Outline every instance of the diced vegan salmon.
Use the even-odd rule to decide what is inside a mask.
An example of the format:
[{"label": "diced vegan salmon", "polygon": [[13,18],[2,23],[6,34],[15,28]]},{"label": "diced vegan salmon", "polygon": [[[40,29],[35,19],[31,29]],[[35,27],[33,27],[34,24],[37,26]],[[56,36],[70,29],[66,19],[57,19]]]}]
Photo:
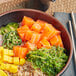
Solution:
[{"label": "diced vegan salmon", "polygon": [[37,20],[32,26],[31,29],[34,31],[38,32],[42,32],[43,29],[45,25],[45,23],[48,23],[46,22],[41,20]]},{"label": "diced vegan salmon", "polygon": [[23,41],[30,40],[32,35],[32,32],[27,25],[25,25],[17,29],[19,35]]},{"label": "diced vegan salmon", "polygon": [[46,23],[48,23],[42,20],[37,20],[36,23],[38,23],[41,27],[41,31],[39,32],[43,32],[43,31],[45,24]]},{"label": "diced vegan salmon", "polygon": [[37,33],[34,32],[32,35],[30,42],[31,43],[35,44],[40,40],[41,34]]},{"label": "diced vegan salmon", "polygon": [[41,43],[39,42],[38,41],[37,47],[38,49],[43,47]]},{"label": "diced vegan salmon", "polygon": [[29,50],[34,50],[36,47],[36,45],[29,42],[25,42],[27,43],[22,46],[25,47]]},{"label": "diced vegan salmon", "polygon": [[27,48],[26,48],[19,46],[14,46],[13,48],[14,56],[17,57],[21,58],[25,58],[25,57],[28,52]]},{"label": "diced vegan salmon", "polygon": [[48,23],[42,20],[38,20],[36,21],[39,25],[40,24],[41,27],[44,27],[45,23]]},{"label": "diced vegan salmon", "polygon": [[52,33],[57,30],[50,24],[46,23],[45,22],[44,31],[45,32],[47,33],[48,32]]},{"label": "diced vegan salmon", "polygon": [[24,40],[24,36],[27,30],[29,30],[29,27],[26,25],[22,26],[21,27],[17,29],[17,31],[22,40]]},{"label": "diced vegan salmon", "polygon": [[56,30],[51,24],[46,23],[42,34],[42,38],[44,38],[48,40],[54,36],[54,35],[59,34],[60,34],[60,31]]},{"label": "diced vegan salmon", "polygon": [[63,42],[62,44],[61,36],[60,35],[56,35],[50,39],[51,46],[52,45],[54,45],[63,47]]},{"label": "diced vegan salmon", "polygon": [[50,44],[46,39],[42,39],[37,45],[38,48],[45,47],[46,48],[50,48]]},{"label": "diced vegan salmon", "polygon": [[26,16],[24,16],[21,24],[23,25],[21,26],[28,25],[26,26],[31,27],[35,21],[31,18]]},{"label": "diced vegan salmon", "polygon": [[32,25],[31,30],[32,30],[36,32],[40,32],[42,27],[41,27],[39,23],[36,22]]},{"label": "diced vegan salmon", "polygon": [[27,30],[24,36],[24,41],[29,40],[31,39],[33,32],[31,30]]},{"label": "diced vegan salmon", "polygon": [[54,36],[60,34],[60,31],[57,30],[51,33],[49,32],[46,33],[42,33],[41,39],[44,39],[42,38],[49,40]]},{"label": "diced vegan salmon", "polygon": [[20,27],[16,30],[20,33],[23,33],[27,30],[29,30],[29,27],[26,25]]}]

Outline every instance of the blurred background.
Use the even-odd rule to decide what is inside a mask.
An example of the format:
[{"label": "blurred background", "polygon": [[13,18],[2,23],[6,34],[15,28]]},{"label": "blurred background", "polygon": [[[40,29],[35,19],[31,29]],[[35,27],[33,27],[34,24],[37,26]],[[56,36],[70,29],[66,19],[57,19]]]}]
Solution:
[{"label": "blurred background", "polygon": [[72,9],[75,13],[76,11],[76,0],[57,0],[54,2],[53,3],[54,0],[53,1],[49,0],[0,0],[0,13],[2,13],[10,10],[22,8],[29,8],[38,9],[44,11],[49,14],[53,14],[55,12],[67,12],[67,13],[72,11]]}]

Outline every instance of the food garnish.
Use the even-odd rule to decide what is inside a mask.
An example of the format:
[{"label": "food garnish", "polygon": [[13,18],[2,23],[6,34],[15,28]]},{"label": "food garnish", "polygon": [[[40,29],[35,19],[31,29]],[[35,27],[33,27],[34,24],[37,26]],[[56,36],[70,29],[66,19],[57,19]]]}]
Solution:
[{"label": "food garnish", "polygon": [[68,58],[69,57],[65,54],[66,50],[65,49],[58,46],[59,47],[53,46],[52,45],[49,49],[45,48],[35,49],[34,51],[30,51],[27,56],[27,61],[31,62],[34,68],[35,69],[39,69],[43,72],[49,76],[54,75],[54,76],[60,72],[61,70],[65,65]]},{"label": "food garnish", "polygon": [[18,35],[16,31],[10,31],[12,32],[5,33],[5,35],[3,37],[3,44],[2,44],[4,48],[13,49],[13,46],[18,45],[19,45],[23,42],[22,41]]},{"label": "food garnish", "polygon": [[5,35],[3,34],[7,33],[11,31],[15,31],[19,26],[19,24],[14,22],[10,23],[8,23],[5,27],[1,27],[0,30],[0,34]]}]

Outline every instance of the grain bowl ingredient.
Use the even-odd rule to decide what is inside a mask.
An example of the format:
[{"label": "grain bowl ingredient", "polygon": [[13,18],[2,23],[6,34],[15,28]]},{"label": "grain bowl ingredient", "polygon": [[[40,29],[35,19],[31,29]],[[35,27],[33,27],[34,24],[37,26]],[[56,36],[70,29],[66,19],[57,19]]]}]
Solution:
[{"label": "grain bowl ingredient", "polygon": [[11,31],[15,31],[19,26],[19,24],[14,22],[10,23],[8,23],[5,27],[1,27],[0,30],[0,34],[3,35],[6,33],[7,33]]},{"label": "grain bowl ingredient", "polygon": [[2,70],[0,70],[0,76],[7,76],[7,74]]},{"label": "grain bowl ingredient", "polygon": [[13,46],[18,45],[19,45],[23,42],[22,41],[18,35],[16,31],[12,31],[7,33],[3,36],[3,44],[2,44],[4,48],[13,49]]},{"label": "grain bowl ingredient", "polygon": [[30,51],[28,55],[26,56],[28,57],[27,60],[32,63],[32,64],[34,68],[35,69],[39,69],[43,72],[47,74],[49,76],[54,75],[54,76],[60,72],[61,70],[65,65],[68,58],[68,57],[65,53],[66,50],[65,49],[58,46],[59,47],[54,46],[50,46],[52,47],[48,49],[46,48],[37,49],[33,51]]}]

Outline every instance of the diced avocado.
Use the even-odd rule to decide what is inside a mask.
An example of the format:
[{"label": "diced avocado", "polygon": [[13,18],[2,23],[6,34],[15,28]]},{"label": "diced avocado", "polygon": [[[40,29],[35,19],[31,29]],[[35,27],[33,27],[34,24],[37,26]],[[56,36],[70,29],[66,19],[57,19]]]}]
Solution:
[{"label": "diced avocado", "polygon": [[19,24],[17,23],[13,23],[13,25],[11,25],[15,28],[18,28],[19,26]]},{"label": "diced avocado", "polygon": [[3,35],[5,32],[5,27],[1,27],[1,34]]},{"label": "diced avocado", "polygon": [[15,29],[19,27],[19,24],[14,22],[7,24],[7,26],[11,26],[15,28]]},{"label": "diced avocado", "polygon": [[6,26],[4,30],[5,30],[6,33],[11,31],[11,29],[10,28]]},{"label": "diced avocado", "polygon": [[15,31],[15,28],[11,26],[8,26],[11,31]]},{"label": "diced avocado", "polygon": [[1,27],[0,30],[0,34],[5,35],[3,34],[7,33],[11,31],[14,31],[18,28],[19,24],[14,22],[8,24],[4,27]]},{"label": "diced avocado", "polygon": [[1,28],[0,30],[0,36],[1,34]]}]

